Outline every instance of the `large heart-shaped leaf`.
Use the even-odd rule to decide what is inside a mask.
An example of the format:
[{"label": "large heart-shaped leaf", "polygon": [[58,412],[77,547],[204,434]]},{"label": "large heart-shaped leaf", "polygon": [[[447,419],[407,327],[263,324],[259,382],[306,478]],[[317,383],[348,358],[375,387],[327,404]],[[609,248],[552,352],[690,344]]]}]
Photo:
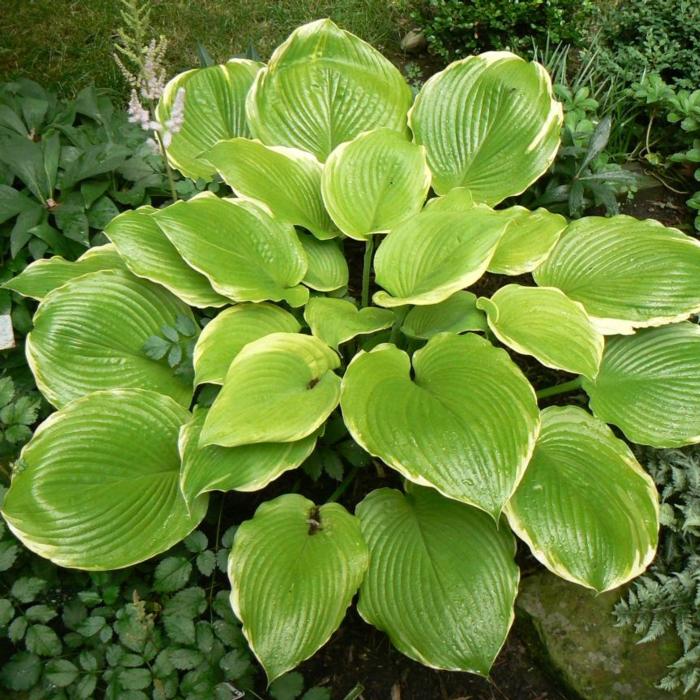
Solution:
[{"label": "large heart-shaped leaf", "polygon": [[298,28],[274,52],[267,67],[259,73],[247,99],[247,115],[253,134],[265,144],[297,147],[313,154],[323,162],[336,146],[353,138],[364,131],[385,126],[403,133],[406,129],[406,114],[412,100],[411,91],[396,67],[371,46],[352,34],[340,29],[329,18],[309,23]]},{"label": "large heart-shaped leaf", "polygon": [[582,303],[601,331],[610,334],[627,334],[639,327],[664,325],[700,311],[700,243],[675,229],[665,227],[653,220],[641,221],[625,215],[610,217],[585,217],[570,224],[549,257],[533,274],[538,285],[558,287],[571,298]]},{"label": "large heart-shaped leaf", "polygon": [[607,426],[579,407],[549,407],[542,412],[542,429],[531,461],[521,483],[506,509],[509,521],[516,533],[527,542],[536,558],[557,575],[600,592],[618,587],[641,573],[653,559],[658,539],[658,495],[652,480],[641,467],[626,444],[617,438]]},{"label": "large heart-shaped leaf", "polygon": [[488,269],[495,274],[519,275],[531,272],[545,260],[556,244],[567,225],[567,221],[563,216],[551,213],[542,208],[532,211],[519,206],[514,206],[500,212],[502,216],[509,218],[511,222],[497,247]]},{"label": "large heart-shaped leaf", "polygon": [[557,288],[527,287],[513,284],[502,287],[489,299],[480,298],[476,304],[487,312],[489,327],[501,342],[517,352],[533,356],[545,366],[591,377],[597,374],[603,352],[604,338],[596,330],[581,304],[571,300]]},{"label": "large heart-shaped leaf", "polygon": [[439,303],[458,291],[474,283],[484,274],[500,239],[510,222],[488,208],[474,208],[468,212],[430,207],[397,227],[381,242],[375,257],[376,282],[385,290],[374,293],[373,300],[379,306],[391,307],[409,304],[424,305]]},{"label": "large heart-shaped leaf", "polygon": [[316,431],[325,421],[338,404],[340,392],[340,378],[332,371],[340,365],[339,356],[314,336],[289,333],[273,333],[248,344],[237,355],[230,366],[221,391],[212,405],[202,431],[200,445],[204,446],[213,444],[230,447],[254,443],[298,441]]},{"label": "large heart-shaped leaf", "polygon": [[159,211],[153,215],[157,223],[187,263],[207,277],[216,291],[235,301],[286,301],[293,306],[303,305],[308,298],[308,290],[299,285],[307,270],[307,258],[292,225],[274,219],[261,208],[249,202],[220,199],[208,192],[186,202],[181,201]]},{"label": "large heart-shaped leaf", "polygon": [[195,323],[190,309],[162,287],[119,271],[105,270],[78,277],[51,292],[42,303],[34,317],[34,328],[27,337],[26,346],[27,357],[38,387],[50,403],[59,408],[72,400],[94,391],[116,388],[139,388],[152,390],[169,396],[185,406],[189,405],[192,394],[192,384],[163,362],[150,359],[143,350],[145,342],[152,336],[161,336],[163,326],[175,326],[178,318],[183,316]]},{"label": "large heart-shaped leaf", "polygon": [[425,149],[410,142],[399,132],[389,129],[378,129],[361,134],[354,139],[337,147],[329,157],[324,168],[322,184],[323,199],[333,220],[346,235],[358,240],[364,240],[372,233],[387,232],[420,211],[425,200],[430,184],[431,174],[426,162]]},{"label": "large heart-shaped leaf", "polygon": [[336,241],[330,240],[319,240],[311,235],[300,232],[298,236],[306,255],[308,267],[303,283],[312,289],[320,291],[333,291],[348,285],[349,271],[347,262],[342,250]]},{"label": "large heart-shaped leaf", "polygon": [[263,67],[261,63],[244,59],[233,59],[225,64],[187,71],[173,78],[167,85],[157,108],[157,118],[161,124],[166,124],[172,115],[172,109],[180,90],[184,90],[184,121],[179,132],[173,135],[167,153],[169,162],[187,177],[194,179],[201,178],[210,180],[215,172],[215,168],[201,156],[219,141],[236,137],[250,135],[245,112],[246,96],[258,71]]},{"label": "large heart-shaped leaf", "polygon": [[476,305],[477,297],[473,293],[465,291],[459,291],[438,304],[413,307],[406,316],[401,329],[404,334],[413,338],[426,339],[443,332],[462,333],[468,331],[485,331],[487,327],[485,314]]},{"label": "large heart-shaped leaf", "polygon": [[314,335],[335,349],[341,344],[359,335],[373,333],[391,327],[394,322],[394,313],[387,309],[381,309],[370,307],[359,309],[350,301],[332,298],[313,297],[305,307],[304,317]]},{"label": "large heart-shaped leaf", "polygon": [[446,496],[478,507],[497,518],[521,478],[531,454],[540,426],[534,390],[506,353],[473,333],[461,336],[446,333],[432,337],[424,348],[413,354],[413,366],[408,355],[389,344],[380,345],[368,353],[360,353],[350,364],[343,379],[341,405],[346,426],[358,444],[415,483],[434,487]]},{"label": "large heart-shaped leaf", "polygon": [[25,296],[41,301],[52,291],[74,278],[96,271],[103,270],[127,270],[123,260],[112,243],[88,249],[76,262],[68,261],[59,256],[37,260],[29,265],[17,276],[6,282],[2,286]]},{"label": "large heart-shaped leaf", "polygon": [[272,304],[263,303],[257,304],[243,303],[223,311],[207,324],[198,339],[193,356],[195,375],[195,384],[207,383],[222,384],[231,363],[245,345],[271,333],[283,332],[296,333],[300,330],[300,324],[291,314],[280,307]]},{"label": "large heart-shaped leaf", "polygon": [[94,570],[114,569],[133,565],[168,549],[182,539],[199,524],[206,512],[207,496],[192,500],[189,511],[178,485],[180,466],[177,444],[179,427],[189,419],[189,413],[171,399],[158,393],[136,389],[114,389],[90,394],[69,404],[42,424],[21,454],[19,465],[3,504],[3,515],[13,531],[28,548],[62,566]]},{"label": "large heart-shaped leaf", "polygon": [[368,550],[361,534],[358,520],[336,502],[318,506],[299,495],[287,494],[261,505],[252,520],[246,521],[238,528],[229,560],[229,574],[232,588],[231,601],[234,612],[243,624],[243,632],[252,650],[262,665],[270,682],[315,653],[339,626],[368,566]]},{"label": "large heart-shaped leaf", "polygon": [[247,492],[261,489],[286,471],[298,467],[312,452],[316,444],[316,433],[296,442],[276,443],[261,443],[236,447],[222,447],[213,445],[199,448],[199,440],[202,428],[207,415],[207,410],[197,407],[191,421],[181,428],[179,444],[182,464],[180,482],[181,490],[189,503],[205,492],[214,490],[225,491],[234,490]]},{"label": "large heart-shaped leaf", "polygon": [[413,660],[433,668],[471,672],[486,676],[505,640],[514,618],[514,605],[520,572],[514,562],[515,540],[506,527],[500,528],[485,514],[469,506],[444,498],[432,490],[410,485],[405,495],[396,490],[384,488],[371,492],[357,507],[362,533],[370,549],[370,566],[361,587],[358,611],[367,622],[388,633],[393,645]]},{"label": "large heart-shaped leaf", "polygon": [[321,183],[322,165],[312,154],[299,149],[280,146],[266,146],[258,141],[240,138],[217,143],[206,155],[207,160],[213,164],[226,182],[238,196],[267,206],[276,216],[285,221],[308,229],[319,239],[335,238],[339,233],[326,211],[321,194]]},{"label": "large heart-shaped leaf", "polygon": [[219,307],[228,303],[227,299],[214,291],[207,278],[188,265],[165,235],[152,215],[158,210],[151,207],[142,207],[137,210],[123,212],[112,220],[105,229],[105,233],[116,247],[129,269],[134,274],[162,285],[189,305],[197,307]]},{"label": "large heart-shaped leaf", "polygon": [[694,323],[685,322],[658,328],[640,330],[633,336],[608,338],[599,373],[595,380],[582,382],[590,398],[591,409],[598,418],[619,427],[632,442],[659,447],[677,447],[700,442],[700,328]]},{"label": "large heart-shaped leaf", "polygon": [[530,63],[508,52],[488,52],[455,62],[429,79],[422,88],[409,115],[409,122],[416,142],[426,146],[428,162],[433,175],[432,188],[439,194],[445,194],[455,187],[466,186],[476,201],[494,205],[508,197],[522,192],[548,169],[558,150],[562,111],[561,105],[553,99],[551,81],[545,69],[537,63]]}]

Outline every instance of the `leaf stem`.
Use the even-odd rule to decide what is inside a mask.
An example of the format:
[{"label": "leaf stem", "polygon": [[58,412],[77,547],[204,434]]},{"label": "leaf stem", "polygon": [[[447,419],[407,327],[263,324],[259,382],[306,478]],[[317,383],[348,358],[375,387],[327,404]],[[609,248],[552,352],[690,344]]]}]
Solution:
[{"label": "leaf stem", "polygon": [[573,391],[580,388],[582,384],[582,377],[577,377],[577,378],[564,383],[551,386],[536,392],[536,395],[538,399],[554,396]]},{"label": "leaf stem", "polygon": [[326,503],[332,503],[337,501],[345,492],[352,483],[357,475],[360,467],[353,466],[344,479],[327,500]]},{"label": "leaf stem", "polygon": [[362,289],[361,294],[361,305],[363,308],[369,305],[369,298],[370,276],[374,246],[374,238],[371,234],[366,241],[363,262]]},{"label": "leaf stem", "polygon": [[395,315],[395,320],[392,328],[389,342],[396,344],[399,339],[401,327],[406,316],[409,310],[409,305],[398,307],[396,307],[394,311]]}]

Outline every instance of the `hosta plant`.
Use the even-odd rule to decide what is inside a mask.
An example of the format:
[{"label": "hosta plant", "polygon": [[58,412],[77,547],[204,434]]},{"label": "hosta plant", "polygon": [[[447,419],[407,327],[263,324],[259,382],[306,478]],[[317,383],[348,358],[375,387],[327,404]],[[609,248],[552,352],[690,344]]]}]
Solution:
[{"label": "hosta plant", "polygon": [[[7,286],[40,301],[26,350],[38,387],[58,410],[42,424],[21,455],[2,511],[11,528],[29,548],[63,566],[97,570],[129,566],[164,551],[199,525],[211,490],[256,491],[308,460],[318,442],[348,446],[338,423],[386,476],[398,471],[405,488],[379,488],[368,493],[352,513],[336,501],[342,487],[324,504],[291,492],[264,503],[237,531],[229,562],[232,607],[271,682],[315,652],[337,628],[356,593],[361,617],[386,633],[403,654],[435,668],[487,674],[511,626],[519,576],[514,556],[518,536],[545,567],[574,583],[604,592],[642,573],[655,554],[658,526],[658,494],[621,435],[640,444],[669,447],[700,441],[700,331],[692,318],[700,309],[700,244],[677,230],[624,216],[567,221],[560,215],[503,204],[546,172],[558,148],[562,113],[544,69],[508,53],[487,53],[454,63],[428,81],[414,100],[398,69],[367,44],[324,19],[298,28],[265,65],[243,60],[184,73],[171,81],[158,108],[163,121],[180,87],[186,90],[184,125],[169,147],[171,164],[187,176],[223,178],[233,196],[203,194],[158,210],[146,207],[119,215],[105,230],[111,243],[70,264],[59,258],[36,262]],[[590,398],[590,412],[577,405],[538,406],[538,399],[581,388]],[[348,274],[357,249],[365,251],[361,277]],[[194,328],[202,328],[191,351],[193,375],[179,370],[188,357]],[[540,386],[553,369],[568,373],[564,382]]]}]

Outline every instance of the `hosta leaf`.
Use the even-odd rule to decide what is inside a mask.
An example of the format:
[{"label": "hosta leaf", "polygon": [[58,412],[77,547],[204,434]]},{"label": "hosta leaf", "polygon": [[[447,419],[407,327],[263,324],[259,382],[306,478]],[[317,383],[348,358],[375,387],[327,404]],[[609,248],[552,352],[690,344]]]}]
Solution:
[{"label": "hosta leaf", "polygon": [[518,587],[519,571],[514,562],[515,540],[506,527],[498,528],[487,515],[469,506],[444,498],[434,491],[410,485],[406,494],[386,488],[373,491],[356,507],[363,535],[370,549],[370,566],[361,587],[358,611],[367,622],[388,633],[393,644],[412,659],[433,668],[474,672],[486,676],[506,637],[514,617],[513,606]]},{"label": "hosta leaf", "polygon": [[187,71],[173,78],[167,85],[157,108],[157,119],[164,125],[171,116],[173,104],[180,89],[184,89],[184,122],[180,131],[173,135],[171,144],[167,148],[168,161],[186,177],[210,179],[215,172],[215,168],[201,156],[220,140],[249,135],[245,112],[246,96],[262,64],[254,61],[239,59],[234,59],[225,64]]},{"label": "hosta leaf", "polygon": [[315,433],[297,442],[275,443],[262,443],[232,447],[208,446],[199,448],[199,437],[208,411],[196,407],[193,419],[180,430],[180,450],[182,458],[182,467],[180,485],[185,498],[190,501],[205,492],[213,490],[226,491],[230,490],[253,491],[261,489],[286,471],[297,467],[313,452],[317,437]]},{"label": "hosta leaf", "polygon": [[292,226],[274,219],[259,207],[247,202],[220,199],[209,193],[203,193],[186,202],[181,201],[157,212],[154,217],[162,230],[188,264],[208,278],[216,291],[236,301],[284,300],[293,306],[303,305],[308,298],[308,291],[299,285],[307,270],[306,255]]},{"label": "hosta leaf", "polygon": [[336,241],[329,240],[323,241],[318,239],[311,235],[300,232],[298,236],[307,258],[308,268],[302,283],[315,290],[322,291],[332,291],[347,285],[349,274],[348,265],[342,250]]},{"label": "hosta leaf", "polygon": [[412,366],[408,355],[390,344],[379,345],[370,352],[358,354],[349,366],[343,379],[341,405],[346,426],[358,444],[415,483],[434,487],[446,496],[476,506],[497,518],[521,478],[531,454],[539,428],[539,416],[533,389],[506,353],[474,334],[460,336],[445,333],[431,338],[424,348],[414,353]]},{"label": "hosta leaf", "polygon": [[531,461],[521,483],[506,509],[511,526],[519,536],[527,542],[536,558],[556,574],[566,579],[600,591],[616,588],[643,572],[654,556],[658,535],[658,496],[652,480],[642,469],[625,443],[614,436],[609,427],[579,407],[549,407],[542,412],[542,429]]},{"label": "hosta leaf", "polygon": [[189,513],[178,486],[180,466],[177,444],[179,427],[189,419],[189,413],[170,398],[150,391],[114,389],[110,391],[96,392],[71,403],[44,421],[20,456],[20,468],[15,474],[3,505],[3,514],[13,531],[29,549],[62,566],[98,570],[127,567],[168,549],[195,528],[206,513],[206,496],[190,503]]},{"label": "hosta leaf", "polygon": [[338,504],[330,503],[318,507],[300,495],[287,494],[261,505],[252,520],[246,521],[238,528],[229,561],[229,575],[232,587],[231,601],[234,611],[243,624],[243,630],[251,649],[260,661],[270,682],[309,657],[324,644],[340,624],[368,566],[368,551],[360,532],[359,521]]},{"label": "hosta leaf", "polygon": [[275,216],[289,223],[304,227],[321,240],[336,237],[339,233],[325,208],[321,194],[321,183],[322,165],[312,154],[299,149],[280,146],[266,146],[258,141],[240,138],[217,143],[206,155],[207,160],[215,166],[224,180],[238,196],[267,206]]},{"label": "hosta leaf", "polygon": [[313,297],[305,307],[304,317],[314,335],[322,340],[328,345],[336,349],[341,344],[361,334],[368,334],[392,327],[394,320],[394,313],[387,309],[381,309],[370,307],[359,309],[350,301],[339,299],[320,297]]},{"label": "hosta leaf", "polygon": [[487,206],[482,204],[476,204],[473,197],[468,189],[464,187],[455,187],[444,195],[430,198],[426,204],[426,208],[430,208],[432,211],[445,210],[451,210],[464,212],[472,209],[476,206]]},{"label": "hosta leaf", "polygon": [[231,363],[221,391],[212,405],[202,431],[200,445],[219,445],[231,447],[253,443],[284,442],[298,441],[314,432],[322,425],[339,402],[340,378],[332,371],[340,365],[339,356],[314,336],[288,333],[273,333],[246,345]]},{"label": "hosta leaf", "polygon": [[409,304],[424,305],[436,304],[478,280],[485,272],[500,238],[510,223],[494,211],[484,208],[475,208],[466,214],[461,211],[430,208],[395,228],[382,242],[375,257],[376,282],[387,291],[375,292],[373,299],[377,305],[391,307]]},{"label": "hosta leaf", "polygon": [[548,169],[559,148],[559,133],[562,120],[562,106],[553,99],[551,81],[545,69],[537,63],[530,63],[508,52],[488,52],[455,62],[429,79],[422,88],[409,115],[409,122],[416,142],[426,146],[428,162],[433,176],[432,187],[439,194],[445,194],[455,187],[466,186],[476,201],[494,205],[508,197],[522,192]]},{"label": "hosta leaf", "polygon": [[517,352],[533,356],[545,366],[591,377],[597,374],[603,352],[604,338],[597,331],[580,303],[572,301],[562,292],[556,288],[528,287],[512,284],[500,288],[490,299],[480,298],[476,304],[487,312],[489,327],[500,341]]},{"label": "hosta leaf", "polygon": [[274,52],[267,67],[259,73],[247,99],[247,115],[253,134],[265,144],[297,147],[313,154],[323,162],[336,146],[353,138],[364,131],[385,126],[403,133],[406,129],[406,114],[412,100],[411,91],[396,67],[371,46],[352,34],[340,29],[328,18],[300,26]]},{"label": "hosta leaf", "polygon": [[421,210],[429,188],[431,175],[427,166],[424,149],[406,140],[405,135],[390,129],[378,129],[361,134],[351,141],[342,144],[335,149],[329,157],[323,171],[322,189],[324,202],[333,220],[346,235],[358,240],[365,240],[369,234],[388,231]]},{"label": "hosta leaf", "polygon": [[206,277],[195,270],[186,263],[159,227],[152,215],[156,210],[150,207],[143,207],[137,210],[124,212],[112,220],[105,230],[105,234],[109,237],[125,261],[130,271],[134,274],[160,284],[191,306],[200,307],[221,307],[229,301],[215,292]]},{"label": "hosta leaf", "polygon": [[684,318],[700,310],[700,243],[675,229],[668,228],[653,220],[641,221],[625,215],[610,218],[588,217],[572,222],[565,231],[549,257],[533,274],[538,285],[558,287],[571,298],[582,303],[601,331],[610,334],[627,334],[639,327],[663,325]]},{"label": "hosta leaf", "polygon": [[476,305],[477,298],[473,293],[465,291],[459,291],[443,301],[433,305],[417,306],[411,309],[406,316],[401,329],[404,334],[413,338],[426,339],[443,332],[462,333],[466,331],[485,331],[487,327],[486,316]]},{"label": "hosta leaf", "polygon": [[101,270],[126,269],[124,262],[113,245],[108,244],[89,249],[75,262],[68,261],[59,256],[38,260],[30,264],[17,276],[6,282],[2,286],[25,296],[41,301],[54,289],[79,276]]},{"label": "hosta leaf", "polygon": [[508,218],[511,222],[497,247],[488,269],[495,274],[520,275],[532,271],[544,261],[556,244],[562,232],[567,227],[567,221],[563,216],[551,213],[542,208],[532,211],[519,206],[500,211],[502,216]]},{"label": "hosta leaf", "polygon": [[165,394],[188,407],[192,394],[192,386],[186,379],[178,375],[164,362],[151,360],[142,349],[150,336],[160,336],[162,327],[175,325],[177,318],[183,316],[193,320],[190,309],[162,287],[123,272],[107,270],[96,272],[73,279],[49,294],[40,306],[34,317],[34,328],[27,337],[26,346],[27,357],[38,387],[50,403],[58,407],[93,391],[116,388],[144,388]]},{"label": "hosta leaf", "polygon": [[223,311],[207,324],[198,339],[194,352],[195,384],[207,383],[222,384],[232,361],[245,345],[270,333],[283,332],[297,333],[300,329],[300,324],[291,314],[280,307],[266,303],[255,304],[243,303]]},{"label": "hosta leaf", "polygon": [[676,447],[700,442],[700,328],[694,323],[685,322],[659,328],[640,330],[634,335],[607,339],[599,374],[594,381],[584,381],[583,386],[590,398],[591,409],[598,418],[619,427],[632,442],[659,447]]}]

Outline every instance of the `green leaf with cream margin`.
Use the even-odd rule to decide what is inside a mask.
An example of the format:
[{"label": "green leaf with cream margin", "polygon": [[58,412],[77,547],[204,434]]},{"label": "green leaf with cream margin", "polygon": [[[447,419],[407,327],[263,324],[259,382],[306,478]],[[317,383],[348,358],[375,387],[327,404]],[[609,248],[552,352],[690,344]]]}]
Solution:
[{"label": "green leaf with cream margin", "polygon": [[206,155],[206,159],[213,164],[224,180],[238,196],[263,205],[270,209],[275,216],[289,223],[306,228],[316,237],[322,240],[337,237],[339,233],[325,208],[321,194],[322,165],[312,154],[299,149],[280,146],[266,146],[259,141],[242,138],[236,138],[231,140],[218,142]]},{"label": "green leaf with cream margin", "polygon": [[383,488],[371,492],[356,508],[363,536],[370,549],[370,566],[360,589],[358,612],[369,623],[386,632],[397,649],[412,659],[433,668],[487,675],[505,640],[514,618],[514,605],[519,579],[519,570],[514,561],[515,540],[507,527],[497,528],[493,520],[475,508],[447,499],[435,492],[409,483],[405,494],[393,489]]},{"label": "green leaf with cream margin", "polygon": [[66,260],[60,256],[37,260],[26,267],[20,274],[6,282],[1,286],[27,297],[42,301],[50,292],[76,277],[102,270],[126,270],[125,263],[112,243],[88,249],[76,262]]},{"label": "green leaf with cream margin", "polygon": [[319,507],[299,494],[287,494],[260,505],[253,518],[238,527],[230,556],[228,571],[232,589],[231,600],[233,611],[243,624],[243,633],[271,682],[315,653],[339,626],[362,580],[369,562],[368,548],[362,537],[358,520],[337,503],[329,503]]},{"label": "green leaf with cream margin", "polygon": [[545,69],[537,63],[530,63],[509,52],[488,52],[455,62],[429,79],[422,87],[409,114],[409,123],[416,143],[426,146],[429,166],[432,172],[432,186],[436,193],[445,194],[453,188],[463,186],[470,191],[475,201],[495,205],[508,197],[521,193],[549,168],[559,148],[563,107],[553,99],[551,80]]},{"label": "green leaf with cream margin", "polygon": [[330,155],[323,170],[322,186],[323,200],[333,220],[345,235],[357,240],[366,240],[370,234],[388,232],[402,222],[417,214],[421,210],[430,186],[431,174],[426,162],[425,149],[410,142],[399,132],[389,129],[378,129],[362,133],[351,141],[341,144]]},{"label": "green leaf with cream margin", "polygon": [[653,559],[658,541],[659,513],[658,494],[651,478],[638,463],[628,446],[614,435],[609,427],[580,408],[555,406],[542,411],[542,429],[531,461],[521,483],[506,509],[511,527],[530,547],[535,557],[558,576],[600,592],[616,588],[642,573]]},{"label": "green leaf with cream margin", "polygon": [[317,437],[314,433],[296,442],[276,443],[260,443],[235,447],[206,446],[199,448],[199,439],[208,411],[196,406],[192,420],[182,427],[180,433],[179,446],[182,461],[180,487],[187,502],[196,502],[197,497],[212,490],[223,491],[233,490],[247,492],[260,490],[283,473],[300,466],[315,448]]},{"label": "green leaf with cream margin", "polygon": [[257,443],[298,441],[310,435],[322,425],[338,404],[340,393],[340,378],[332,371],[340,366],[339,356],[324,343],[313,336],[289,333],[273,333],[248,344],[241,350],[230,365],[221,391],[212,405],[201,433],[200,446],[217,445],[228,447]]},{"label": "green leaf with cream margin", "polygon": [[658,328],[643,329],[630,336],[608,338],[599,374],[594,381],[583,381],[583,387],[590,398],[590,408],[599,419],[619,427],[631,442],[662,448],[680,447],[700,442],[700,327],[695,323],[684,322]]},{"label": "green leaf with cream margin", "polygon": [[476,282],[486,271],[497,245],[510,223],[496,212],[485,208],[475,208],[466,215],[463,211],[430,207],[398,227],[380,243],[374,262],[376,283],[385,290],[376,292],[373,297],[374,304],[385,307],[437,304],[456,292]]},{"label": "green leaf with cream margin", "polygon": [[131,566],[167,550],[181,540],[198,525],[206,513],[207,496],[192,500],[188,508],[179,488],[180,461],[177,446],[179,428],[191,417],[187,410],[162,394],[136,389],[115,389],[92,393],[71,403],[48,418],[22,452],[17,470],[3,504],[3,514],[10,527],[27,548],[61,566],[93,570],[106,570]]},{"label": "green leaf with cream margin", "polygon": [[152,207],[142,207],[136,210],[125,211],[113,219],[107,226],[104,232],[116,247],[131,272],[135,275],[152,281],[163,286],[189,305],[202,308],[223,306],[229,303],[228,299],[216,293],[206,277],[188,265],[165,235],[152,216],[157,210]]},{"label": "green leaf with cream margin", "polygon": [[304,317],[314,335],[331,347],[337,350],[339,345],[359,335],[374,333],[391,327],[395,319],[394,313],[390,310],[371,307],[359,309],[350,301],[339,299],[320,297],[312,297],[305,308]]},{"label": "green leaf with cream margin", "polygon": [[477,507],[497,518],[522,477],[532,452],[539,429],[539,414],[533,388],[505,352],[472,333],[461,336],[446,333],[432,337],[423,348],[414,353],[412,367],[409,355],[390,344],[379,345],[370,352],[358,354],[349,365],[342,383],[341,407],[346,425],[354,440],[367,451],[415,483],[433,487],[448,497]]},{"label": "green leaf with cream margin", "polygon": [[307,257],[292,225],[274,219],[261,208],[249,202],[221,199],[210,193],[203,193],[185,202],[181,201],[159,211],[153,215],[158,225],[188,264],[208,278],[214,290],[236,302],[285,301],[292,306],[302,306],[308,299],[308,290],[299,284],[307,272]]},{"label": "green leaf with cream margin", "polygon": [[[498,244],[488,267],[488,271],[496,274],[519,275],[532,271],[545,260],[559,239],[568,222],[563,216],[551,213],[541,208],[534,211],[518,206],[496,211],[499,216],[510,223]],[[475,208],[491,210],[486,204],[476,204],[469,190],[463,187],[456,187],[444,195],[430,199],[425,206],[432,211],[446,210],[469,212]]]},{"label": "green leaf with cream margin", "polygon": [[603,353],[604,337],[597,332],[581,304],[570,300],[560,289],[543,287],[528,287],[512,284],[499,288],[490,299],[480,298],[476,305],[486,312],[490,329],[502,343],[519,353],[533,356],[543,365],[592,378],[597,374]]},{"label": "green leaf with cream margin", "polygon": [[477,306],[477,296],[469,291],[459,291],[443,301],[433,305],[419,306],[411,308],[405,318],[401,329],[404,334],[411,338],[426,339],[443,332],[460,333],[468,331],[485,331],[488,327],[485,314]]},{"label": "green leaf with cream margin", "polygon": [[205,326],[196,343],[193,355],[193,361],[195,373],[195,386],[203,383],[222,384],[232,361],[247,344],[272,333],[297,333],[301,326],[294,316],[280,307],[267,303],[241,303],[221,312]]},{"label": "green leaf with cream margin", "polygon": [[307,287],[319,291],[333,291],[347,286],[349,277],[349,270],[347,262],[342,250],[337,241],[331,240],[320,240],[309,234],[302,232],[298,232],[298,237],[306,255],[308,268],[303,282]]},{"label": "green leaf with cream margin", "polygon": [[264,64],[244,59],[233,59],[225,64],[189,70],[176,76],[166,86],[156,111],[158,121],[165,125],[172,115],[172,109],[179,90],[184,90],[184,119],[180,131],[172,136],[172,140],[166,150],[169,162],[188,178],[211,180],[216,170],[203,156],[218,141],[237,137],[248,137],[250,133],[245,111],[245,100],[256,75]]},{"label": "green leaf with cream margin", "polygon": [[356,36],[339,28],[330,19],[322,19],[299,27],[274,52],[267,66],[259,73],[247,98],[247,116],[253,135],[267,145],[278,145],[294,147],[307,151],[323,162],[337,146],[368,130],[383,127],[406,133],[406,115],[412,101],[412,93],[398,69],[378,51]]},{"label": "green leaf with cream margin", "polygon": [[501,215],[510,220],[511,222],[499,243],[487,271],[497,274],[519,275],[531,272],[547,259],[568,223],[563,216],[549,212],[541,208],[532,212],[518,205],[501,211]]},{"label": "green leaf with cream margin", "polygon": [[142,349],[150,336],[160,336],[164,326],[175,326],[178,317],[184,316],[194,322],[191,309],[164,288],[121,271],[104,270],[77,277],[51,292],[41,304],[34,317],[34,327],[26,339],[26,355],[38,387],[50,403],[59,408],[71,401],[94,391],[118,388],[148,389],[170,396],[183,406],[189,406],[193,391],[192,385],[165,363],[150,359]]},{"label": "green leaf with cream margin", "polygon": [[700,310],[700,242],[672,228],[668,228],[653,220],[638,220],[625,215],[610,217],[585,217],[570,224],[546,261],[534,271],[534,278],[538,285],[557,287],[573,300],[581,302],[601,332],[612,335],[633,333],[635,328],[663,325],[684,319]]}]

